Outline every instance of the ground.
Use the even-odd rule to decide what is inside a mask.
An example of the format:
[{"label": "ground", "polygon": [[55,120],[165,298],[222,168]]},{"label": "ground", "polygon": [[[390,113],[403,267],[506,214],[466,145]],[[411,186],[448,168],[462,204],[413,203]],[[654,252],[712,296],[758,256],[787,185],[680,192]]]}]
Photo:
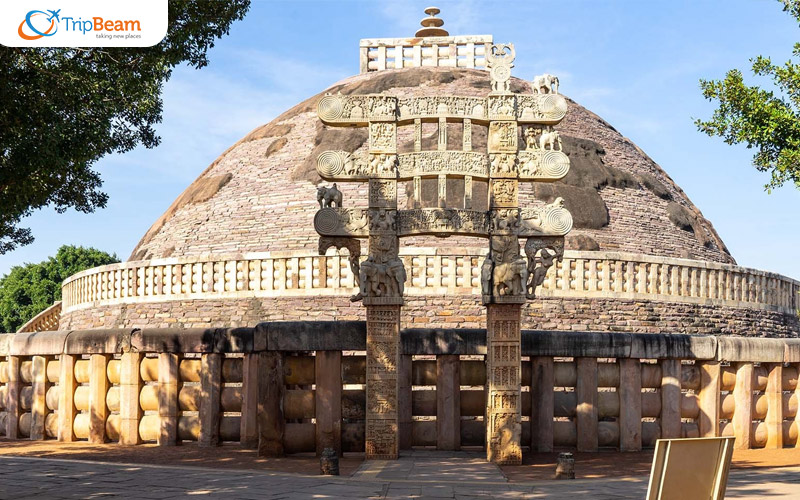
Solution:
[{"label": "ground", "polygon": [[[126,447],[111,445],[95,446],[84,443],[33,442],[0,440],[0,499],[27,497],[41,499],[119,497],[130,498],[180,498],[188,496],[207,498],[382,498],[450,498],[454,499],[501,498],[570,498],[590,494],[594,499],[644,498],[653,452],[576,454],[576,481],[556,481],[551,479],[557,454],[531,454],[522,466],[500,468],[485,462],[480,451],[444,452],[421,450],[405,452],[399,461],[363,461],[362,454],[348,454],[340,461],[341,477],[319,476],[319,460],[310,454],[279,459],[258,459],[253,452],[233,444],[214,448],[202,448],[193,443],[172,448],[149,445]],[[800,449],[739,451],[735,453],[727,498],[749,498],[800,499]]]}]

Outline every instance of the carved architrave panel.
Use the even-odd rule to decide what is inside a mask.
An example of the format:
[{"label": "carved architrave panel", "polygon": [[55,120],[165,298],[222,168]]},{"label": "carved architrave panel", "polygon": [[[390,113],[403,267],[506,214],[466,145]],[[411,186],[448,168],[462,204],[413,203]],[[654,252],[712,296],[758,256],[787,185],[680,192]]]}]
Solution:
[{"label": "carved architrave panel", "polygon": [[487,96],[488,114],[489,120],[516,120],[516,100],[514,94],[496,94]]},{"label": "carved architrave panel", "polygon": [[396,187],[397,183],[395,180],[369,179],[369,198],[368,202],[370,208],[390,208],[395,209],[397,206],[397,191]]},{"label": "carved architrave panel", "polygon": [[479,236],[489,236],[487,212],[461,209],[440,208],[426,208],[424,209],[404,210],[398,211],[397,230],[398,236],[406,236],[428,234],[438,235],[453,234],[465,234]]},{"label": "carved architrave panel", "polygon": [[554,203],[538,208],[528,208],[520,210],[519,236],[523,237],[540,236],[561,236],[565,235],[572,229],[573,221],[572,217],[569,211],[563,207],[563,201],[559,198]]},{"label": "carved architrave panel", "polygon": [[520,151],[518,154],[519,176],[520,180],[537,181],[553,181],[561,179],[565,177],[569,171],[570,167],[570,161],[566,154],[560,151],[539,151]]},{"label": "carved architrave panel", "polygon": [[396,154],[396,122],[369,122],[369,153],[378,154],[384,153],[391,154]]},{"label": "carved architrave panel", "polygon": [[399,447],[397,418],[398,392],[397,364],[399,352],[400,312],[400,305],[368,305],[367,310],[367,370],[366,390],[367,404],[366,427],[366,459],[397,459]]},{"label": "carved architrave panel", "polygon": [[423,152],[402,153],[398,155],[398,180],[407,180],[417,177],[433,177],[443,174],[450,176],[469,176],[482,179],[489,178],[489,157],[486,153],[462,151],[427,151]]},{"label": "carved architrave panel", "polygon": [[514,153],[494,153],[489,155],[490,167],[490,175],[494,178],[502,177],[518,179],[519,167],[517,160],[517,155]]},{"label": "carved architrave panel", "polygon": [[518,149],[517,129],[517,125],[516,121],[492,121],[489,125],[487,148],[489,153],[516,153]]},{"label": "carved architrave panel", "polygon": [[396,179],[396,171],[397,155],[384,153],[378,154],[358,154],[341,151],[326,151],[317,156],[317,171],[322,178],[331,181],[366,181],[371,178]]},{"label": "carved architrave panel", "polygon": [[521,360],[521,339],[520,330],[521,304],[488,304],[487,309],[487,384],[488,388],[486,416],[487,448],[487,460],[503,464],[521,464],[521,392],[520,388]]},{"label": "carved architrave panel", "polygon": [[370,221],[367,209],[355,208],[323,208],[318,211],[314,218],[314,227],[318,234],[325,236],[364,237],[369,236],[369,223]]},{"label": "carved architrave panel", "polygon": [[398,99],[399,122],[407,122],[417,119],[429,120],[441,118],[470,119],[482,122],[487,121],[486,102],[484,98],[457,96],[427,96],[402,99]]},{"label": "carved architrave panel", "polygon": [[397,115],[397,97],[378,94],[371,94],[347,96],[339,94],[329,94],[320,99],[318,106],[318,116],[323,122],[333,124],[365,125],[371,122],[395,122]]},{"label": "carved architrave panel", "polygon": [[516,119],[521,123],[538,123],[554,125],[558,123],[565,117],[568,107],[567,101],[562,95],[556,94],[516,94]]},{"label": "carved architrave panel", "polygon": [[501,208],[497,209],[491,210],[489,220],[490,224],[489,231],[491,235],[515,235],[519,232],[520,222],[520,210],[517,208]]},{"label": "carved architrave panel", "polygon": [[491,180],[490,185],[490,208],[513,208],[518,206],[518,181],[515,179],[496,178]]}]

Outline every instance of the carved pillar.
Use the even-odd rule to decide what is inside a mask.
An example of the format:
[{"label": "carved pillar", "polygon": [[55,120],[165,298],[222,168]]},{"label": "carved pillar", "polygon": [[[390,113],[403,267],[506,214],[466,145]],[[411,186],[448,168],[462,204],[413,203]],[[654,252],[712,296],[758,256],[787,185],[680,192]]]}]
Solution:
[{"label": "carved pillar", "polygon": [[487,460],[500,464],[521,464],[522,459],[521,444],[521,389],[520,385],[521,363],[520,346],[521,336],[520,332],[521,304],[487,304],[487,394],[486,425]]},{"label": "carved pillar", "polygon": [[399,451],[398,420],[398,369],[400,318],[401,305],[372,305],[368,296],[364,300],[367,311],[367,373],[366,387],[367,405],[366,438],[366,459],[397,459]]}]

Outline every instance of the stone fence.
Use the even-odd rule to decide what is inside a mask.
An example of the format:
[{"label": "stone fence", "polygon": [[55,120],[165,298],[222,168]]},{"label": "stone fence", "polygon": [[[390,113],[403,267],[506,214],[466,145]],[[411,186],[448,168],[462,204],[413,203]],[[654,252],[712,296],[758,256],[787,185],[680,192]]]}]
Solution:
[{"label": "stone fence", "polygon": [[[62,288],[62,314],[89,307],[135,303],[175,301],[191,299],[233,299],[258,297],[347,296],[353,294],[355,286],[347,255],[320,256],[304,251],[293,251],[192,258],[133,261],[99,267],[76,274],[65,281]],[[760,309],[796,316],[799,305],[800,282],[777,274],[719,263],[610,252],[584,252],[568,251],[562,262],[551,267],[538,294],[543,297],[594,299],[601,298],[645,300]],[[405,295],[409,297],[431,295],[480,295],[480,268],[486,250],[458,248],[443,250],[413,248],[400,253],[409,275]]]},{"label": "stone fence", "polygon": [[[170,445],[183,441],[197,441],[202,445],[215,445],[223,441],[237,441],[250,448],[259,444],[264,455],[321,451],[324,447],[363,453],[366,411],[366,325],[362,322],[278,322],[237,329],[168,329],[64,331],[0,335],[0,433],[12,439],[137,443],[148,442]],[[651,334],[562,332],[526,330],[522,332],[522,446],[545,452],[555,448],[639,450],[653,445],[657,438],[735,435],[738,448],[778,448],[798,445],[800,340]],[[486,394],[486,332],[481,329],[407,329],[400,333],[398,416],[401,448],[432,446],[445,450],[484,445]]]},{"label": "stone fence", "polygon": [[18,329],[18,333],[31,332],[58,330],[61,314],[61,301],[57,301],[49,307],[32,318],[21,327]]}]

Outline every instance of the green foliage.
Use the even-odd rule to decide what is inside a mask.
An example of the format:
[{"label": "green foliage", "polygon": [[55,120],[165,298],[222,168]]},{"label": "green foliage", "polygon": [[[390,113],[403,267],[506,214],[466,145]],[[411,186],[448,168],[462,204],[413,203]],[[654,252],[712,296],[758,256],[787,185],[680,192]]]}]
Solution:
[{"label": "green foliage", "polygon": [[[751,60],[753,75],[770,78],[778,93],[755,86],[746,85],[741,71],[735,69],[728,72],[724,80],[700,80],[703,95],[710,101],[718,100],[719,106],[708,121],[696,120],[697,129],[711,136],[721,136],[727,144],[746,144],[748,149],[758,149],[752,162],[758,170],[771,173],[771,180],[765,187],[769,191],[791,181],[800,189],[800,65],[789,61],[782,65],[776,65],[767,57],[759,56]],[[785,10],[800,22],[800,0],[781,0]],[[793,52],[794,56],[800,56],[800,43],[796,43]]]},{"label": "green foliage", "polygon": [[58,249],[56,256],[40,263],[13,267],[9,274],[0,279],[0,332],[14,332],[26,322],[61,298],[61,283],[70,276],[80,271],[98,266],[120,262],[116,256],[96,249],[64,245]]},{"label": "green foliage", "polygon": [[35,209],[51,205],[61,214],[69,208],[88,213],[106,205],[107,195],[100,190],[102,183],[99,174],[91,168],[102,157],[113,152],[124,153],[140,145],[150,148],[156,147],[160,141],[153,126],[161,121],[162,107],[161,92],[174,67],[184,62],[198,69],[208,65],[207,52],[218,38],[228,34],[232,23],[243,18],[249,8],[250,0],[169,0],[169,26],[165,39],[155,46],[142,48],[20,48],[0,47],[0,210],[0,254],[31,242],[33,238],[30,229],[18,227],[21,220]]}]

